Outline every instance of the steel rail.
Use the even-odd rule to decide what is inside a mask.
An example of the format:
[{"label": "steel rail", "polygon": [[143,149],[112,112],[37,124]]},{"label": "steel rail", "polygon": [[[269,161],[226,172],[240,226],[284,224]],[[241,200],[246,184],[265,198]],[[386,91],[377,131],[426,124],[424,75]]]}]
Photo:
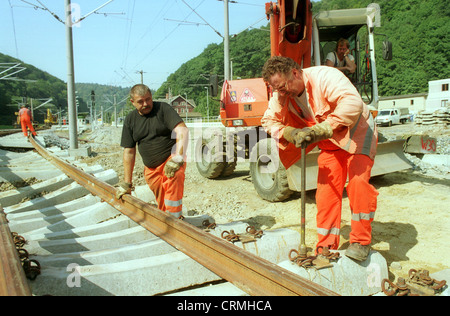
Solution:
[{"label": "steel rail", "polygon": [[29,286],[16,248],[13,239],[5,214],[0,205],[0,296],[31,296],[31,291]]},{"label": "steel rail", "polygon": [[334,296],[339,294],[295,274],[213,235],[209,234],[198,228],[181,220],[177,219],[130,195],[125,195],[119,200],[115,198],[116,189],[112,186],[103,182],[60,159],[51,155],[30,137],[31,142],[40,154],[64,172],[75,181],[89,190],[92,194],[97,196],[152,233],[170,244],[207,268],[222,278],[230,282],[250,295],[265,296],[290,296],[294,295],[309,296]]}]

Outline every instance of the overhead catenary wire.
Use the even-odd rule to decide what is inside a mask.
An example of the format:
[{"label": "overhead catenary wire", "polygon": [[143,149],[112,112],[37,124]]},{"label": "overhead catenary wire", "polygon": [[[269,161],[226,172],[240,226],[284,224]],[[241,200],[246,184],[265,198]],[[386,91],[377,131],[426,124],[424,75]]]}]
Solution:
[{"label": "overhead catenary wire", "polygon": [[[142,62],[143,62],[164,42],[180,27],[180,24],[179,24],[171,31],[159,42],[154,46],[150,52],[145,55],[145,57],[140,60],[140,61],[132,68],[137,69]],[[204,0],[193,10],[195,10],[205,2],[205,0]],[[184,19],[187,19],[192,13],[192,12],[188,14]]]},{"label": "overhead catenary wire", "polygon": [[15,43],[16,57],[19,58],[18,48],[17,39],[15,23],[14,13],[13,11],[13,7],[10,0],[8,0],[10,7],[11,11],[12,23],[13,27],[13,31],[14,39]]}]

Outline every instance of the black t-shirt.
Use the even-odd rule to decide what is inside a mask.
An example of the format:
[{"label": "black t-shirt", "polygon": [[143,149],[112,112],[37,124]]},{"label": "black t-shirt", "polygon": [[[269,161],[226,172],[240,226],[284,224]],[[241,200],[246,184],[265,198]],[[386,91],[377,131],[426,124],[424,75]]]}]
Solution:
[{"label": "black t-shirt", "polygon": [[140,115],[137,110],[132,111],[125,119],[122,132],[121,146],[125,148],[134,148],[138,143],[138,149],[143,161],[144,165],[150,168],[155,168],[160,165],[171,155],[172,149],[175,150],[176,138],[175,132],[172,136],[172,131],[179,123],[183,121],[174,109],[166,103],[158,102],[153,102],[153,109],[148,115],[144,116]]}]

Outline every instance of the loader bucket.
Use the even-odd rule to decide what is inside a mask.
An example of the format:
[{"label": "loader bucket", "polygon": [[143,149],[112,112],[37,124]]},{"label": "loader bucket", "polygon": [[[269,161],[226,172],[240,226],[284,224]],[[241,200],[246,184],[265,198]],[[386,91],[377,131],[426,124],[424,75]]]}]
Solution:
[{"label": "loader bucket", "polygon": [[[408,169],[412,167],[411,163],[409,161],[405,156],[403,150],[405,140],[395,140],[393,141],[379,143],[377,149],[377,153],[371,175],[371,177]],[[308,154],[306,158],[306,190],[312,190],[317,188],[317,183],[318,167],[317,160],[319,153],[319,151],[314,150]],[[287,170],[289,190],[301,192],[301,174],[300,161],[298,161]]]},{"label": "loader bucket", "polygon": [[404,156],[403,148],[406,140],[395,140],[393,141],[383,142],[378,144],[377,153],[371,175],[372,177],[374,176],[386,174],[411,168],[412,166],[408,159]]}]

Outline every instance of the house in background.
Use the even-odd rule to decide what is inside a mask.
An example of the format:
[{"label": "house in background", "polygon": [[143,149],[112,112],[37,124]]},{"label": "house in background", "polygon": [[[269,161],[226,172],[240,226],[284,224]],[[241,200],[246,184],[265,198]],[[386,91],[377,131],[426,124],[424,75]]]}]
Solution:
[{"label": "house in background", "polygon": [[396,108],[409,108],[410,114],[417,114],[424,111],[431,112],[450,106],[450,78],[446,79],[429,81],[429,89],[428,93],[423,93],[403,95],[384,97],[380,97],[379,101],[378,110]]},{"label": "house in background", "polygon": [[378,110],[397,108],[408,108],[410,112],[416,114],[426,109],[426,102],[428,93],[419,93],[417,94],[401,95],[385,97],[380,97],[379,100]]},{"label": "house in background", "polygon": [[181,95],[173,96],[169,93],[170,94],[166,94],[166,98],[162,99],[156,99],[155,101],[168,103],[173,108],[174,108],[181,118],[185,119],[190,118],[197,118],[203,116],[199,113],[195,112],[196,105],[194,100],[185,98]]},{"label": "house in background", "polygon": [[444,108],[450,105],[450,92],[449,88],[450,82],[450,78],[445,79],[429,81],[429,92],[426,104],[427,111],[434,111],[439,109]]}]

